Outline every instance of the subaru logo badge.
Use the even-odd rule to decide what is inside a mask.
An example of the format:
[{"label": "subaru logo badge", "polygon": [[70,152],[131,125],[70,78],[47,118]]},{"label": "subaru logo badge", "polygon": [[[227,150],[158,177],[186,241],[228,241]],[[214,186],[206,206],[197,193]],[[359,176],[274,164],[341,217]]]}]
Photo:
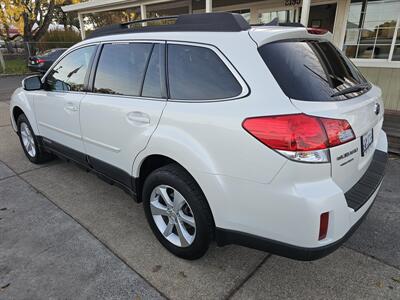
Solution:
[{"label": "subaru logo badge", "polygon": [[374,110],[375,114],[378,115],[379,115],[380,111],[380,104],[379,103],[375,103]]}]

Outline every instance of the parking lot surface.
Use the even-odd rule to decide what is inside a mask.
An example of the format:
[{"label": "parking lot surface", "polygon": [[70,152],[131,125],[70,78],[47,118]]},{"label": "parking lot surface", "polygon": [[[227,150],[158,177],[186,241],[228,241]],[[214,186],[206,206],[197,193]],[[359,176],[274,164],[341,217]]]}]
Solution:
[{"label": "parking lot surface", "polygon": [[17,86],[21,78],[0,78],[0,299],[45,298],[49,297],[67,299],[75,298],[152,299],[164,298],[177,299],[284,299],[400,299],[400,158],[394,156],[390,158],[386,176],[376,202],[364,222],[347,243],[327,257],[313,262],[300,262],[237,246],[217,247],[213,244],[204,258],[194,261],[186,261],[169,254],[158,242],[147,225],[142,206],[136,203],[123,191],[104,182],[73,164],[58,160],[42,165],[33,165],[25,158],[17,137],[10,125],[8,110],[11,91],[8,86]]}]

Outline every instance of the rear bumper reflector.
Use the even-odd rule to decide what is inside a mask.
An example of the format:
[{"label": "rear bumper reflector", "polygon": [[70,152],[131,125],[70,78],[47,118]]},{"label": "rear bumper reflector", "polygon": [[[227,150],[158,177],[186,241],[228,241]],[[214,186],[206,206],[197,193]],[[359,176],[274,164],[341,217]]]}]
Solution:
[{"label": "rear bumper reflector", "polygon": [[378,150],[376,150],[373,156],[372,162],[369,167],[365,173],[361,178],[350,190],[345,193],[345,196],[348,206],[356,211],[362,207],[372,196],[379,186],[383,179],[388,158],[388,153]]}]

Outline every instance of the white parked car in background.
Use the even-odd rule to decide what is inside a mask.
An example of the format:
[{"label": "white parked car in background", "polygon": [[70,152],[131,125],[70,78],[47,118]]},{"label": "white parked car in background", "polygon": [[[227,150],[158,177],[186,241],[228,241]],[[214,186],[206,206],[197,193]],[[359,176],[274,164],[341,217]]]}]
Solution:
[{"label": "white parked car in background", "polygon": [[109,182],[119,185],[131,194],[136,201],[143,203],[147,219],[156,237],[170,252],[187,259],[202,257],[213,239],[220,245],[234,243],[301,260],[317,259],[333,251],[349,237],[373,204],[383,178],[387,157],[387,138],[382,130],[383,108],[380,89],[367,81],[347,58],[327,40],[327,35],[318,30],[301,27],[266,26],[251,27],[240,15],[224,13],[179,16],[175,24],[131,29],[127,24],[117,25],[96,31],[91,37],[67,50],[42,78],[28,77],[12,96],[10,111],[14,130],[18,133],[26,156],[34,163],[42,163],[56,155],[85,166]]}]

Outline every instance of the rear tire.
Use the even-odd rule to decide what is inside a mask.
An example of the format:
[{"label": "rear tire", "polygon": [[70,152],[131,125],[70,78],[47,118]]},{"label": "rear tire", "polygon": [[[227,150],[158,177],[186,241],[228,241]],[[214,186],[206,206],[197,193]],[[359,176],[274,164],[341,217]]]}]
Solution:
[{"label": "rear tire", "polygon": [[49,153],[44,151],[40,146],[37,137],[36,137],[28,120],[24,114],[22,114],[18,117],[17,122],[18,134],[22,148],[26,156],[32,163],[39,164],[52,160],[54,157]]},{"label": "rear tire", "polygon": [[206,201],[205,197],[200,188],[193,178],[182,168],[176,164],[170,164],[154,171],[146,178],[143,188],[143,204],[146,217],[153,232],[162,245],[172,253],[177,256],[186,259],[193,260],[199,258],[205,254],[213,237],[214,225],[211,212]]}]

